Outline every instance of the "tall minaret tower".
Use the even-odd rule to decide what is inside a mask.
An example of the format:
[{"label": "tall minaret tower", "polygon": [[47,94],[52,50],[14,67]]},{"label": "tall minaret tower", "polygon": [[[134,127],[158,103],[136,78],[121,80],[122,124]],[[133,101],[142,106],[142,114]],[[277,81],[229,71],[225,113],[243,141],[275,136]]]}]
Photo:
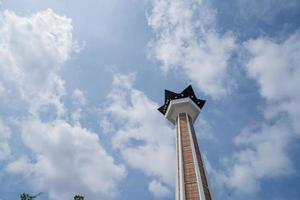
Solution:
[{"label": "tall minaret tower", "polygon": [[205,101],[197,98],[194,93],[192,86],[190,85],[179,94],[166,90],[165,91],[165,104],[158,109],[168,120],[176,126],[177,133],[176,136],[176,154],[177,162],[176,171],[177,175],[176,182],[176,200],[212,200],[211,190],[208,182],[207,175],[203,158],[199,148],[193,124],[196,120],[201,110],[205,103]]}]

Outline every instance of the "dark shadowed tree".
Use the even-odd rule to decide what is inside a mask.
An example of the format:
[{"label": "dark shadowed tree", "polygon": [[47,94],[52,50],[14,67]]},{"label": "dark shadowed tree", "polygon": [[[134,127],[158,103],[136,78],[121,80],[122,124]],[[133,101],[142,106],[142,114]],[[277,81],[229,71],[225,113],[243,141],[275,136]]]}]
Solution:
[{"label": "dark shadowed tree", "polygon": [[76,195],[75,197],[74,195],[74,200],[84,200],[84,197],[80,195]]},{"label": "dark shadowed tree", "polygon": [[28,194],[24,193],[20,195],[20,199],[23,200],[32,200],[37,199],[35,198],[42,194],[43,193],[38,193],[37,195],[31,196]]}]

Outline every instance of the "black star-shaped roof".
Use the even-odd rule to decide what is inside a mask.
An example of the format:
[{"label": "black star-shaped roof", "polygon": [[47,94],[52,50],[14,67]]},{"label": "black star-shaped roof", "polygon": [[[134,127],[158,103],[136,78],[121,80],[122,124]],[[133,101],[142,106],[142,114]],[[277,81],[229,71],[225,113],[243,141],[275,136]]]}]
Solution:
[{"label": "black star-shaped roof", "polygon": [[164,116],[166,112],[171,101],[171,100],[180,99],[188,97],[201,109],[204,105],[206,101],[201,99],[198,99],[195,94],[191,85],[188,86],[188,87],[184,89],[181,93],[175,93],[171,91],[167,90],[165,90],[165,104],[159,108],[158,109]]}]

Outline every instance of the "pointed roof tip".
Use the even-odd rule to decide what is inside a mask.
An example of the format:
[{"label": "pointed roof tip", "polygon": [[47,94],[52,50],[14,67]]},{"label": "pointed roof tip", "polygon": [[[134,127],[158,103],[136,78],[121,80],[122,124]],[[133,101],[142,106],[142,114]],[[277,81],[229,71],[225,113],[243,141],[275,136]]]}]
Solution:
[{"label": "pointed roof tip", "polygon": [[199,99],[201,103],[200,109],[201,108],[202,109],[206,102],[206,100]]},{"label": "pointed roof tip", "polygon": [[157,110],[163,114],[164,114],[164,105],[160,107],[157,109]]},{"label": "pointed roof tip", "polygon": [[190,93],[194,95],[195,95],[194,91],[191,84],[187,86],[181,93]]},{"label": "pointed roof tip", "polygon": [[169,90],[165,89],[165,94],[168,93],[177,95],[178,94]]},{"label": "pointed roof tip", "polygon": [[193,89],[191,84],[190,84],[183,90],[192,89]]},{"label": "pointed roof tip", "polygon": [[178,95],[177,93],[167,90],[165,90],[165,100],[168,99],[174,98],[174,97]]}]

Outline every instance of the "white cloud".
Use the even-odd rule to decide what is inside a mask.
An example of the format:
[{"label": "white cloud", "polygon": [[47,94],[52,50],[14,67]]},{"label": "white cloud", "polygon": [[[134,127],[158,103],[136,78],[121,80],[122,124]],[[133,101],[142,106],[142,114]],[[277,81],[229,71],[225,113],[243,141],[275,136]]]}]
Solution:
[{"label": "white cloud", "polygon": [[78,124],[80,121],[80,120],[82,113],[83,108],[86,106],[86,99],[84,95],[83,91],[82,91],[78,88],[73,91],[72,98],[75,109],[71,114],[71,117],[74,122]]},{"label": "white cloud", "polygon": [[148,188],[151,193],[153,193],[155,198],[163,198],[169,196],[171,193],[169,189],[161,184],[161,183],[156,180],[152,180],[149,184]]},{"label": "white cloud", "polygon": [[175,168],[175,146],[174,142],[175,138],[174,134],[175,130],[166,125],[167,121],[160,114],[157,110],[159,106],[151,100],[143,93],[132,86],[134,78],[134,74],[124,75],[118,74],[114,76],[113,86],[112,90],[108,96],[107,105],[105,105],[104,116],[110,120],[114,130],[112,138],[112,143],[114,148],[119,150],[122,156],[128,165],[135,169],[139,169],[149,176],[154,177],[171,189],[174,187]]},{"label": "white cloud", "polygon": [[114,160],[100,145],[98,136],[94,133],[86,129],[79,126],[73,126],[63,121],[56,121],[52,123],[43,123],[38,120],[29,120],[22,125],[22,137],[25,145],[32,151],[33,155],[32,161],[25,157],[8,164],[7,171],[14,173],[20,173],[29,176],[27,180],[38,190],[49,192],[50,199],[70,199],[77,193],[83,194],[88,199],[110,199],[117,196],[117,184],[125,177],[126,173],[124,167],[116,164]]},{"label": "white cloud", "polygon": [[107,134],[105,133],[113,132],[115,131],[114,128],[113,124],[111,122],[107,117],[103,117],[100,121],[100,126],[103,132],[103,133]]},{"label": "white cloud", "polygon": [[219,34],[215,26],[215,11],[209,8],[204,1],[195,0],[191,1],[177,0],[169,0],[165,1],[159,0],[153,0],[153,9],[151,14],[148,19],[148,24],[153,30],[156,37],[150,44],[151,56],[162,63],[162,68],[164,71],[175,70],[182,70],[192,82],[205,93],[214,97],[218,97],[229,92],[231,85],[228,74],[229,68],[228,61],[235,47],[235,39],[232,34],[228,33],[223,34]]},{"label": "white cloud", "polygon": [[85,105],[86,103],[86,101],[83,91],[77,88],[77,90],[76,88],[73,92],[73,95],[72,96],[74,101],[80,105]]},{"label": "white cloud", "polygon": [[34,172],[34,166],[26,156],[23,156],[10,163],[7,166],[6,170],[13,173],[22,173],[27,172],[24,175],[28,177],[32,173]]},{"label": "white cloud", "polygon": [[265,113],[267,117],[272,117],[277,116],[279,112],[284,112],[288,114],[293,123],[295,130],[300,134],[300,126],[298,122],[300,121],[300,93],[297,91],[300,91],[300,31],[298,30],[287,38],[287,39],[281,42],[277,42],[273,40],[265,38],[260,38],[255,40],[251,40],[245,43],[245,46],[251,55],[249,62],[247,64],[247,71],[250,77],[258,82],[261,96],[265,98],[270,108]]},{"label": "white cloud", "polygon": [[59,73],[61,66],[69,57],[71,53],[77,50],[77,43],[73,41],[72,34],[73,27],[71,19],[56,14],[50,9],[25,17],[19,16],[11,11],[5,11],[0,16],[0,52],[1,56],[0,63],[0,71],[1,69],[0,79],[8,85],[15,85],[20,94],[22,99],[26,101],[30,106],[30,113],[35,114],[39,110],[40,106],[50,104],[55,105],[58,113],[61,114],[65,111],[59,97],[64,94],[64,81],[60,78]]},{"label": "white cloud", "polygon": [[296,31],[283,41],[277,41],[266,38],[260,38],[253,40],[247,41],[244,45],[249,54],[248,60],[246,62],[246,68],[248,75],[258,83],[260,95],[265,99],[266,107],[264,111],[266,120],[260,125],[258,129],[247,129],[235,138],[235,144],[243,148],[234,154],[233,158],[228,160],[229,164],[227,163],[228,175],[219,175],[228,185],[242,192],[249,193],[254,193],[258,191],[260,187],[260,181],[267,178],[274,178],[292,174],[294,171],[293,165],[289,157],[287,148],[294,139],[299,137],[300,129],[299,123],[300,119],[300,79],[300,32]]},{"label": "white cloud", "polygon": [[11,154],[11,149],[9,144],[9,140],[11,135],[11,131],[9,127],[5,124],[1,118],[0,119],[0,161],[3,160],[5,160],[9,158]]},{"label": "white cloud", "polygon": [[260,130],[245,130],[235,138],[235,144],[244,148],[242,150],[234,154],[233,161],[232,159],[233,165],[230,165],[230,171],[226,181],[230,186],[236,188],[241,192],[250,193],[254,193],[258,191],[260,187],[260,180],[267,178],[274,178],[292,174],[294,170],[291,162],[286,151],[287,145],[292,141],[292,136],[289,127],[279,123],[271,126],[265,124]]},{"label": "white cloud", "polygon": [[0,81],[0,99],[3,94],[4,94],[5,90],[5,89],[2,83]]},{"label": "white cloud", "polygon": [[[114,159],[110,156],[100,144],[98,136],[94,133],[82,127],[79,121],[81,109],[85,107],[87,102],[82,91],[77,88],[73,94],[73,102],[76,109],[69,114],[75,122],[74,126],[65,120],[69,118],[63,113],[68,113],[61,99],[65,92],[64,81],[60,76],[60,71],[63,65],[69,58],[72,53],[78,51],[77,44],[72,35],[73,28],[71,19],[64,16],[60,16],[50,9],[28,16],[19,16],[11,11],[6,11],[0,15],[0,52],[1,56],[0,63],[0,80],[4,92],[16,91],[13,98],[18,100],[25,110],[29,110],[29,114],[25,116],[13,116],[21,131],[22,141],[31,153],[20,155],[19,159],[14,160],[10,159],[5,172],[23,175],[34,190],[48,192],[50,200],[63,199],[70,199],[79,192],[89,199],[112,199],[118,195],[117,185],[127,175],[124,167],[115,163]],[[0,156],[3,154],[2,141],[8,140],[9,136],[5,135],[7,129],[0,124],[1,139]],[[54,113],[54,117],[41,121],[43,108],[49,115]],[[3,96],[8,102],[10,97]]]}]

